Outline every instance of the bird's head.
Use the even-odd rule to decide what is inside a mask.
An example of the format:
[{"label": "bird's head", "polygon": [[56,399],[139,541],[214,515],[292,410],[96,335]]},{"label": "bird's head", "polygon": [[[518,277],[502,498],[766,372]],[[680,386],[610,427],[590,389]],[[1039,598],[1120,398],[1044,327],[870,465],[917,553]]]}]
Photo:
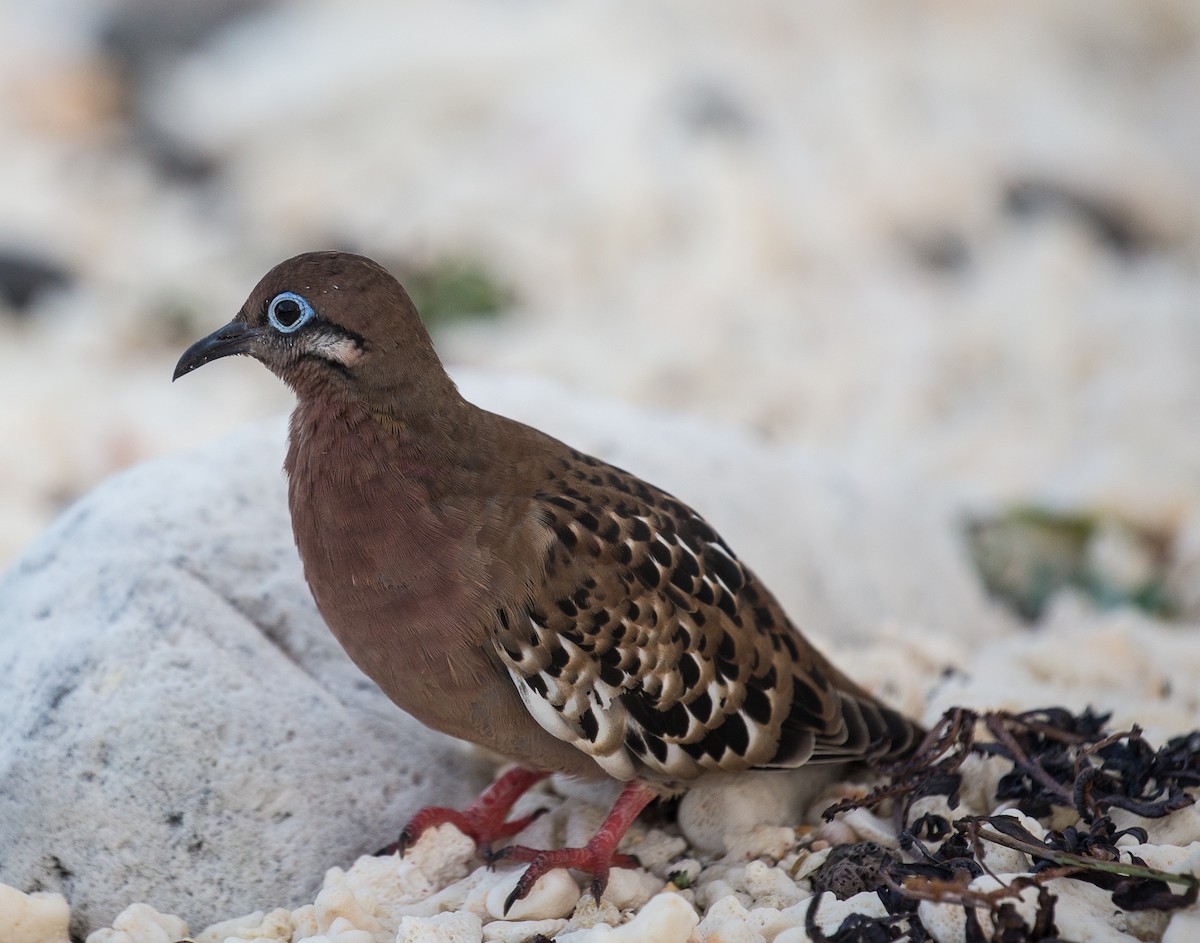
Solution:
[{"label": "bird's head", "polygon": [[259,282],[233,320],[185,350],[174,371],[174,380],[213,360],[239,353],[252,356],[290,385],[302,399],[336,390],[363,398],[388,397],[449,383],[411,300],[399,282],[381,266],[366,257],[334,251],[304,253],[274,266]]}]

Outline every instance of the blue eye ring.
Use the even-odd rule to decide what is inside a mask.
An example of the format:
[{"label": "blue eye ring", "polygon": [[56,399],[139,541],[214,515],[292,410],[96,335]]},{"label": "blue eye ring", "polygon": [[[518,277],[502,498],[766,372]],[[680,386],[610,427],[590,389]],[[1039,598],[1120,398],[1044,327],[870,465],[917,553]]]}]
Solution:
[{"label": "blue eye ring", "polygon": [[268,321],[278,331],[285,334],[294,332],[315,316],[314,310],[309,301],[299,294],[290,291],[278,294],[271,301],[267,310]]}]

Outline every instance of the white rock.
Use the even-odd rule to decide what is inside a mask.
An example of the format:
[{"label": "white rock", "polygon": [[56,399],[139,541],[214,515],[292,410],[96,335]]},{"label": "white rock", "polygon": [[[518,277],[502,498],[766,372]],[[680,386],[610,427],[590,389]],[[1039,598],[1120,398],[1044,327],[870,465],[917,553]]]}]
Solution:
[{"label": "white rock", "polygon": [[1195,943],[1196,940],[1200,940],[1200,905],[1195,905],[1185,910],[1176,912],[1170,916],[1170,921],[1165,932],[1162,937],[1161,943]]},{"label": "white rock", "polygon": [[1147,844],[1121,845],[1123,860],[1132,856],[1138,857],[1149,867],[1176,874],[1189,874],[1200,878],[1200,842],[1193,842],[1184,847],[1169,845],[1153,845]]},{"label": "white rock", "polygon": [[809,908],[813,905],[814,900],[819,900],[816,922],[823,932],[830,933],[836,930],[849,915],[857,913],[872,917],[883,917],[888,914],[877,893],[863,892],[840,901],[829,891],[817,898],[809,898],[780,912],[780,917],[791,921],[791,929],[785,930],[775,937],[774,943],[807,943],[808,939],[804,927]]},{"label": "white rock", "polygon": [[479,917],[473,914],[457,913],[448,913],[429,917],[402,917],[395,939],[396,943],[482,943],[482,924]]},{"label": "white rock", "polygon": [[533,886],[525,897],[514,902],[508,913],[504,913],[505,902],[519,881],[524,869],[519,869],[506,875],[491,888],[487,895],[486,904],[488,913],[496,919],[537,920],[564,917],[572,911],[580,897],[580,888],[565,869],[555,869],[543,875]]},{"label": "white rock", "polygon": [[618,927],[598,924],[588,929],[582,929],[561,934],[555,939],[555,943],[649,943],[687,943],[700,920],[693,908],[681,895],[671,892],[666,892],[653,897],[631,921]]},{"label": "white rock", "polygon": [[889,822],[867,809],[859,807],[842,814],[841,818],[854,832],[858,841],[873,841],[886,847],[897,847],[897,835],[894,826]]},{"label": "white rock", "polygon": [[[725,852],[733,845],[738,845],[739,853],[746,854],[753,843],[745,837],[760,826],[792,827],[801,823],[808,805],[838,777],[839,768],[822,766],[797,770],[754,771],[733,776],[700,779],[684,796],[679,805],[678,827],[694,848],[711,852]],[[764,833],[774,836],[768,845],[773,849],[780,847],[779,832]]]},{"label": "white rock", "polygon": [[383,902],[382,909],[397,922],[401,916],[429,916],[448,911],[463,911],[473,913],[482,918],[491,918],[487,908],[487,899],[492,889],[498,884],[506,880],[506,876],[483,865],[462,879],[415,903]]},{"label": "white rock", "polygon": [[293,939],[298,940],[319,935],[320,930],[317,921],[315,907],[309,903],[298,908],[290,914],[294,929]]},{"label": "white rock", "polygon": [[[283,909],[277,909],[267,914],[261,911],[240,918],[236,918],[211,925],[193,938],[195,943],[230,943],[230,941],[254,941],[254,943],[266,943],[266,941],[280,941],[280,943],[290,943],[297,928],[291,913]],[[311,933],[301,932],[300,936],[313,935],[318,931],[314,922]]]},{"label": "white rock", "polygon": [[1140,825],[1149,835],[1148,844],[1162,845],[1185,846],[1200,840],[1200,803],[1188,806],[1162,818],[1150,819],[1134,815],[1124,810],[1114,809],[1111,814],[1114,824],[1119,830]]},{"label": "white rock", "polygon": [[781,909],[788,907],[811,895],[808,892],[801,890],[786,870],[779,866],[772,866],[762,861],[752,861],[747,863],[744,872],[744,885],[747,892],[753,899],[754,907],[763,907]]},{"label": "white rock", "polygon": [[65,899],[59,894],[41,892],[30,894],[25,894],[12,887],[0,883],[0,926],[5,930],[4,943],[68,943],[68,925],[70,917],[70,910]]},{"label": "white rock", "polygon": [[494,920],[483,926],[483,943],[525,943],[539,935],[552,939],[568,925],[567,919],[548,919],[547,920],[517,921]]},{"label": "white rock", "polygon": [[365,931],[374,935],[383,935],[384,928],[379,919],[359,901],[353,892],[341,879],[340,869],[330,869],[334,879],[327,878],[325,886],[317,896],[314,905],[318,926],[324,932],[332,932],[339,921],[352,928]]},{"label": "white rock", "polygon": [[110,928],[101,928],[88,936],[87,943],[174,943],[188,936],[187,923],[175,915],[161,913],[145,903],[138,903],[127,906],[114,920]]},{"label": "white rock", "polygon": [[966,913],[964,908],[959,905],[922,901],[918,904],[917,919],[933,938],[936,943],[964,943],[966,934]]},{"label": "white rock", "polygon": [[701,862],[695,858],[688,857],[673,861],[660,867],[658,874],[665,880],[670,880],[672,875],[678,875],[682,883],[691,886],[695,884],[702,870]]},{"label": "white rock", "polygon": [[795,868],[794,874],[795,880],[805,879],[825,863],[834,848],[830,846],[818,851],[804,851]]},{"label": "white rock", "polygon": [[343,918],[337,918],[325,932],[298,939],[298,943],[391,943],[390,937],[383,941],[376,935],[368,931],[356,928]]},{"label": "white rock", "polygon": [[621,851],[637,856],[643,868],[653,871],[661,877],[665,878],[667,873],[672,870],[671,863],[687,850],[687,841],[679,835],[672,835],[658,829],[632,829],[621,844]]},{"label": "white rock", "polygon": [[760,922],[734,897],[726,897],[712,905],[701,920],[695,931],[693,938],[698,943],[764,943],[765,938],[760,929]]},{"label": "white rock", "polygon": [[[1113,904],[1110,892],[1081,881],[1057,879],[1047,883],[1047,889],[1057,897],[1055,908],[1055,924],[1064,939],[1086,940],[1090,943],[1131,943],[1138,938],[1128,932],[1131,928],[1128,916]],[[1153,935],[1157,936],[1164,928],[1167,914],[1154,914],[1154,919],[1162,924]],[[1137,914],[1131,914],[1137,923]]]},{"label": "white rock", "polygon": [[622,923],[622,915],[619,909],[605,896],[598,904],[590,894],[585,894],[580,900],[570,917],[566,928],[568,932],[591,928],[601,924],[614,927]]},{"label": "white rock", "polygon": [[609,880],[603,895],[604,899],[611,901],[621,911],[638,909],[663,889],[663,880],[640,869],[613,868],[610,872]]},{"label": "white rock", "polygon": [[242,431],[198,453],[141,466],[106,483],[72,508],[0,578],[0,625],[29,625],[29,633],[0,633],[0,664],[6,665],[0,708],[0,882],[67,890],[75,933],[84,933],[129,900],[149,900],[199,926],[270,903],[312,900],[329,860],[349,860],[388,841],[421,804],[466,802],[490,777],[490,767],[447,738],[433,734],[396,708],[352,665],[315,612],[293,545],[281,472],[284,426],[275,422]]},{"label": "white rock", "polygon": [[[986,870],[999,874],[1010,873],[1020,873],[1028,870],[1031,865],[1029,855],[998,843],[982,840],[983,855],[980,862]],[[1041,840],[1045,835],[1045,829],[1039,822],[1015,809],[1009,809],[995,814],[1012,817],[1036,838]]]},{"label": "white rock", "polygon": [[462,878],[471,870],[470,863],[476,855],[476,846],[474,840],[466,836],[453,825],[446,824],[426,831],[406,853],[403,860],[409,862],[423,873],[432,885],[439,888]]}]

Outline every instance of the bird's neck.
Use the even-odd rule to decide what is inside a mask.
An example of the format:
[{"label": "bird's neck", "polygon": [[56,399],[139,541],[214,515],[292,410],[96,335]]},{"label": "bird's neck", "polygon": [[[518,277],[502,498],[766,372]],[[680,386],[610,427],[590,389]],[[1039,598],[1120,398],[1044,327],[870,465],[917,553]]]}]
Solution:
[{"label": "bird's neck", "polygon": [[[290,477],[309,477],[313,482],[326,481],[330,487],[384,485],[405,490],[406,483],[419,490],[444,484],[469,463],[470,429],[474,419],[472,407],[457,396],[439,398],[436,407],[400,400],[384,403],[329,396],[320,400],[301,398],[292,416],[289,450],[285,468]],[[363,481],[346,480],[362,476]]]}]

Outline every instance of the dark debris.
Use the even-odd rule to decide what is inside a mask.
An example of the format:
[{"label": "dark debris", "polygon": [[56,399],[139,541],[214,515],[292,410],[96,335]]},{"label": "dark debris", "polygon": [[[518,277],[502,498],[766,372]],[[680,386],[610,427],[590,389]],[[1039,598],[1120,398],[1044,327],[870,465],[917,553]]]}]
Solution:
[{"label": "dark debris", "polygon": [[[879,809],[889,803],[901,829],[899,854],[866,842],[835,849],[824,866],[814,874],[814,891],[832,890],[839,898],[874,889],[888,912],[887,918],[850,917],[832,934],[822,933],[816,922],[816,898],[807,916],[806,931],[812,940],[836,943],[881,943],[901,939],[922,943],[932,939],[916,918],[921,900],[964,907],[968,943],[1051,943],[1060,939],[1054,921],[1056,898],[1046,883],[1063,878],[1088,882],[1111,893],[1114,906],[1123,910],[1176,910],[1196,903],[1200,882],[1191,876],[1169,874],[1121,858],[1117,844],[1124,835],[1145,842],[1144,828],[1117,829],[1108,813],[1117,807],[1147,818],[1163,817],[1196,801],[1191,791],[1200,786],[1200,731],[1177,737],[1155,750],[1136,728],[1112,733],[1104,729],[1109,715],[1050,708],[1021,713],[979,712],[960,708],[946,712],[913,756],[884,770],[892,779],[867,795],[839,803],[825,812],[827,820],[853,808]],[[916,801],[927,796],[944,796],[950,809],[957,809],[962,782],[960,767],[969,756],[1001,757],[1012,766],[999,780],[996,802],[1007,801],[1030,817],[1046,820],[1057,810],[1074,809],[1077,823],[1038,839],[1010,815],[957,817],[913,813]],[[991,892],[972,891],[968,885],[986,871],[980,862],[987,842],[1022,850],[1033,862],[1032,871]],[[1021,891],[1036,888],[1037,906],[1030,921],[1015,904]]]}]

